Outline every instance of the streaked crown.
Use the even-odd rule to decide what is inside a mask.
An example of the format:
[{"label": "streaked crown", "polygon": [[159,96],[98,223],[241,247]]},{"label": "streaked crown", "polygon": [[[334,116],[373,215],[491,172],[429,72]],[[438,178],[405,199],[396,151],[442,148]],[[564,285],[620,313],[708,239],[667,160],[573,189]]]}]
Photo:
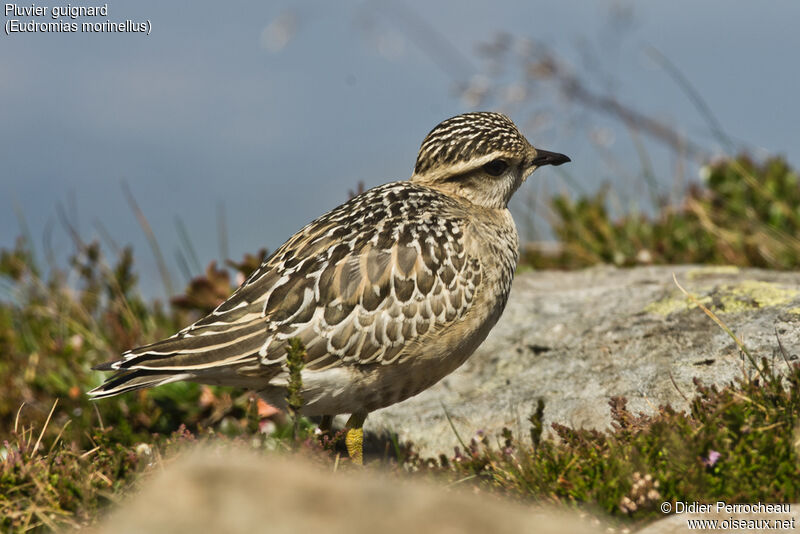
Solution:
[{"label": "streaked crown", "polygon": [[428,134],[421,145],[411,181],[423,185],[434,188],[448,195],[460,197],[483,207],[499,209],[505,208],[512,195],[535,169],[543,165],[559,165],[571,160],[563,154],[536,149],[530,144],[507,116],[492,112],[476,112],[463,114],[443,121]]},{"label": "streaked crown", "polygon": [[417,175],[425,174],[437,167],[460,167],[471,164],[480,165],[502,154],[516,155],[521,158],[531,150],[531,146],[512,121],[503,114],[492,112],[475,112],[455,116],[440,123],[426,136],[420,148],[414,171]]}]

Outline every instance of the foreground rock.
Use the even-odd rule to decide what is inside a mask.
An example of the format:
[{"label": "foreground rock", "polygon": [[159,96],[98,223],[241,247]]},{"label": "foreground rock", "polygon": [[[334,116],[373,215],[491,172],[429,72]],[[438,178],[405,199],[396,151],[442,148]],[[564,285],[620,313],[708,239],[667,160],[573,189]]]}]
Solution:
[{"label": "foreground rock", "polygon": [[783,364],[778,338],[789,359],[797,359],[800,349],[800,273],[717,267],[676,266],[639,268],[627,270],[604,267],[575,272],[528,272],[517,276],[506,311],[490,336],[464,366],[432,388],[414,398],[369,415],[365,430],[378,434],[397,431],[401,440],[412,440],[424,456],[451,453],[458,440],[445,415],[446,409],[460,435],[467,441],[479,428],[493,434],[507,426],[518,435],[528,435],[528,419],[539,397],[546,401],[546,429],[552,421],[577,427],[604,428],[610,424],[608,401],[611,396],[627,396],[630,411],[652,413],[659,405],[668,403],[682,410],[694,393],[692,379],[696,377],[706,384],[726,384],[753,370],[730,337],[696,306],[691,306],[672,280],[673,271],[682,286],[713,310],[744,342],[753,355]]},{"label": "foreground rock", "polygon": [[267,457],[247,451],[224,447],[213,450],[198,450],[180,459],[143,485],[140,491],[102,522],[93,532],[103,534],[165,534],[204,533],[248,534],[260,532],[280,533],[403,534],[419,532],[464,533],[587,533],[602,532],[604,527],[599,520],[579,517],[575,510],[559,511],[503,501],[492,495],[475,495],[462,490],[447,489],[427,483],[404,481],[371,471],[356,473],[332,473],[329,466],[313,465],[296,457],[280,456]]},{"label": "foreground rock", "polygon": [[[513,502],[463,486],[444,487],[441,483],[382,473],[375,470],[332,472],[328,461],[314,463],[299,456],[258,454],[243,448],[222,446],[183,452],[177,459],[157,460],[163,464],[96,526],[79,532],[97,534],[193,534],[206,532],[231,534],[324,532],[330,534],[482,533],[514,534],[532,532],[543,534],[617,532],[629,532],[624,528],[613,529],[605,519],[571,507],[559,508]],[[759,510],[754,504],[745,509],[719,509],[715,503],[701,505],[686,503],[695,507],[655,521],[636,531],[642,534],[666,534],[718,530],[730,532],[790,531],[798,525],[798,504],[772,506],[779,511]],[[715,528],[708,524],[691,524],[697,520],[718,522]]]}]

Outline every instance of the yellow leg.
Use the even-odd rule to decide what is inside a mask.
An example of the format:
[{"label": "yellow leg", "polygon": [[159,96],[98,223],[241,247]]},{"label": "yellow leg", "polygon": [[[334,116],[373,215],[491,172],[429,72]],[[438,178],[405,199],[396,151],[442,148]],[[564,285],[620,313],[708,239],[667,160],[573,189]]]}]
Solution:
[{"label": "yellow leg", "polygon": [[346,423],[347,432],[345,438],[345,443],[352,462],[357,465],[363,465],[363,424],[367,415],[366,413],[353,413]]}]

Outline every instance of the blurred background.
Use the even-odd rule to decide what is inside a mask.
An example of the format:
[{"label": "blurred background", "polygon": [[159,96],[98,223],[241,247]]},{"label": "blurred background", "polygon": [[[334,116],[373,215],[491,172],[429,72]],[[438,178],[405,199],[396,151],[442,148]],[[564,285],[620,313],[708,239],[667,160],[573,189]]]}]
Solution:
[{"label": "blurred background", "polygon": [[[108,16],[76,21],[151,21],[152,34],[15,34],[3,36],[0,64],[1,137],[0,244],[10,248],[19,235],[27,234],[41,262],[62,263],[74,250],[75,234],[87,243],[97,238],[107,250],[132,244],[142,293],[160,298],[176,293],[209,263],[276,247],[307,222],[346,200],[351,192],[410,176],[421,139],[442,119],[471,110],[500,110],[510,115],[535,145],[571,155],[572,165],[539,171],[516,196],[511,206],[525,241],[553,240],[548,198],[555,194],[591,195],[608,183],[615,194],[605,202],[611,213],[652,212],[659,206],[678,203],[713,158],[745,151],[757,158],[776,153],[796,163],[800,154],[800,111],[795,104],[800,74],[786,59],[800,44],[800,4],[786,0],[759,4],[741,2],[525,1],[497,3],[450,1],[431,3],[390,1],[328,2],[190,2],[110,1]],[[163,258],[161,267],[143,225],[146,220]]]},{"label": "blurred background", "polygon": [[[536,146],[570,155],[572,164],[539,170],[511,200],[523,247],[519,269],[572,269],[595,265],[703,264],[800,270],[800,108],[796,103],[800,77],[792,51],[800,49],[800,2],[786,0],[764,2],[702,1],[478,1],[234,2],[109,1],[107,16],[80,18],[73,22],[150,23],[152,33],[17,33],[0,35],[0,419],[0,530],[51,531],[88,525],[138,479],[183,445],[201,440],[238,443],[261,450],[309,448],[330,464],[336,453],[336,439],[316,437],[313,422],[288,417],[247,391],[179,382],[94,403],[84,394],[106,378],[92,367],[132,348],[167,337],[216,307],[266,256],[302,226],[366,188],[410,177],[422,138],[441,120],[473,109],[507,112]],[[795,404],[774,404],[784,391],[780,381],[763,380],[781,394],[757,388],[735,396],[774,407],[753,423],[733,407],[728,419],[758,442],[709,436],[680,421],[660,426],[688,432],[663,439],[677,444],[688,465],[664,474],[664,499],[708,494],[709,503],[734,494],[744,501],[796,502]],[[562,463],[547,464],[548,452],[527,473],[553,478],[546,484],[522,479],[519,488],[540,488],[538,496],[555,503],[586,487],[583,473],[602,473],[583,499],[628,518],[632,512],[620,499],[631,488],[628,452],[598,456],[590,439],[585,458],[599,459],[603,468],[575,466],[573,482],[564,482]],[[476,464],[446,450],[433,465],[465,482],[486,466],[473,439],[468,452]],[[388,465],[423,465],[412,446],[394,437],[382,460]],[[743,466],[737,471],[712,466],[708,445]],[[543,407],[530,417],[533,452],[539,451]],[[49,23],[53,18],[4,14],[4,21]],[[734,401],[705,401],[704,406],[734,406]],[[638,518],[660,513],[654,508],[637,512]],[[710,433],[727,426],[702,424]],[[795,379],[787,399],[797,400]]]}]

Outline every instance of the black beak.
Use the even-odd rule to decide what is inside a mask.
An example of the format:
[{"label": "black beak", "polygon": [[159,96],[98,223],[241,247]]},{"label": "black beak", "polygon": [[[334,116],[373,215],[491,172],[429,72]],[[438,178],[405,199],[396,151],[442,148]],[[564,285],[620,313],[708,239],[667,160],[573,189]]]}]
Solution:
[{"label": "black beak", "polygon": [[532,160],[532,165],[538,166],[549,165],[557,166],[572,161],[569,157],[563,154],[537,149],[536,152],[536,157]]}]

